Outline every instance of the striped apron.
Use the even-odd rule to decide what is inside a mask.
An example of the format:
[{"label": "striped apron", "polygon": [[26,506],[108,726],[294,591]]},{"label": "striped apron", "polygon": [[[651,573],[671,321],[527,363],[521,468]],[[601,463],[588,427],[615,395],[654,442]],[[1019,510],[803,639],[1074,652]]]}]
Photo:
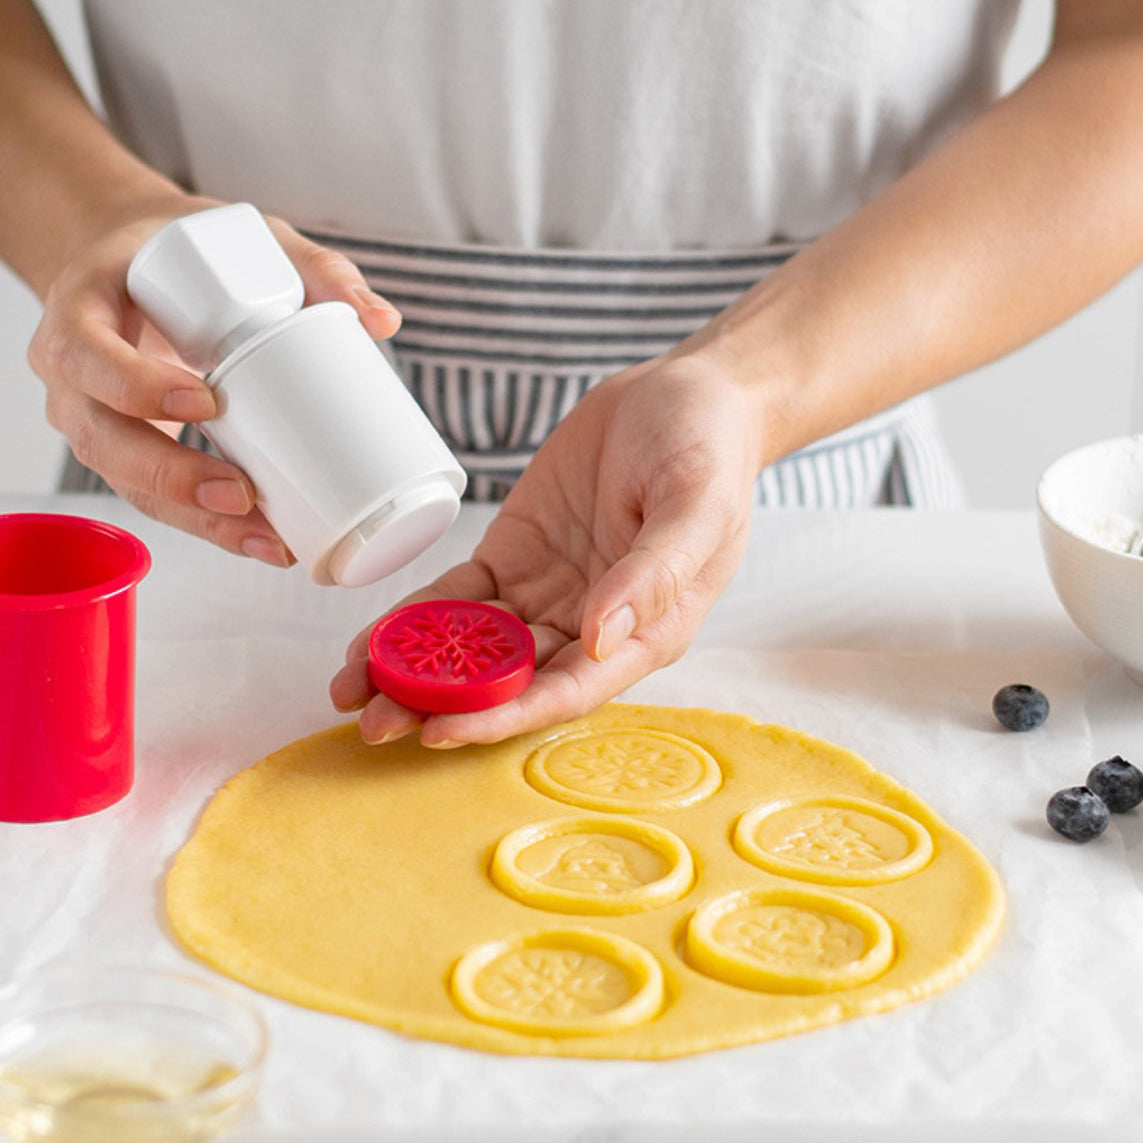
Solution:
[{"label": "striped apron", "polygon": [[[358,265],[370,286],[397,306],[405,319],[397,336],[384,347],[396,369],[469,476],[466,497],[479,501],[502,500],[543,440],[591,386],[608,375],[662,353],[698,329],[800,248],[794,245],[773,246],[753,252],[687,252],[638,256],[564,251],[511,251],[486,246],[452,246],[364,240],[307,230],[313,240],[342,252]],[[888,504],[950,508],[962,503],[961,491],[926,398],[909,401],[797,452],[764,470],[757,481],[758,502],[771,506],[860,507]],[[61,487],[65,491],[107,489],[101,479],[69,458]],[[201,431],[189,425],[180,438],[192,446],[207,447]]]}]

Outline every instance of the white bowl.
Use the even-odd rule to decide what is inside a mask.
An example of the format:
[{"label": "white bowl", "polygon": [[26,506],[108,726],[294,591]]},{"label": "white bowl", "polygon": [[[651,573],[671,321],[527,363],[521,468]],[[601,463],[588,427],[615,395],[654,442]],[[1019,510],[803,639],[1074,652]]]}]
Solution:
[{"label": "white bowl", "polygon": [[1084,446],[1061,457],[1046,470],[1038,484],[1037,499],[1040,536],[1049,574],[1059,599],[1073,622],[1091,641],[1122,663],[1135,681],[1143,685],[1143,557],[1131,553],[1132,545],[1138,550],[1143,532],[1143,436],[1115,438]]}]

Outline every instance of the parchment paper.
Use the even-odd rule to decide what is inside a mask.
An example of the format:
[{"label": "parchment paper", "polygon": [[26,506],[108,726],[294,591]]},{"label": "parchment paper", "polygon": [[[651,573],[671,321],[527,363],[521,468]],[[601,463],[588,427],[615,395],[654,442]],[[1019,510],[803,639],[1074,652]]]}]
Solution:
[{"label": "parchment paper", "polygon": [[[1055,788],[1080,783],[1095,758],[1085,710],[1083,666],[1066,657],[817,651],[768,653],[713,648],[693,652],[624,696],[626,700],[729,710],[789,725],[851,748],[916,792],[981,848],[997,867],[1008,893],[1009,913],[1001,938],[982,968],[951,990],[905,1009],[776,1042],[662,1063],[503,1058],[402,1038],[381,1029],[300,1009],[243,989],[270,1021],[272,1045],[258,1119],[237,1139],[365,1139],[382,1127],[404,1130],[384,1138],[473,1139],[482,1127],[494,1138],[573,1139],[796,1138],[950,1138],[996,1130],[1008,1139],[1137,1138],[1143,1105],[1143,901],[1131,867],[1143,850],[1143,824],[1137,811],[1117,817],[1105,837],[1084,847],[1058,839],[1043,823],[1043,805]],[[139,779],[131,798],[96,817],[44,827],[0,827],[0,864],[7,909],[20,911],[22,938],[0,946],[5,976],[59,960],[167,966],[209,973],[175,947],[160,908],[163,874],[210,796],[229,776],[287,742],[340,720],[324,701],[324,686],[342,654],[343,642],[260,639],[144,643],[139,670]],[[1053,700],[1049,723],[1026,735],[1006,733],[991,719],[989,700],[1000,684],[1033,681]]]},{"label": "parchment paper", "polygon": [[[1045,802],[1056,788],[1082,782],[1091,763],[1114,752],[1143,761],[1143,693],[1069,626],[1042,570],[1032,513],[767,512],[759,513],[743,567],[684,659],[633,688],[626,700],[729,710],[790,725],[853,749],[920,795],[993,860],[1008,891],[1008,921],[989,959],[964,982],[921,1004],[795,1038],[667,1063],[606,1063],[494,1057],[412,1040],[241,990],[266,1015],[273,1038],[258,1116],[230,1143],[691,1143],[786,1143],[1133,1141],[1143,1138],[1143,823],[1140,811],[1117,817],[1103,838],[1081,847],[1055,837],[1042,821]],[[492,510],[470,505],[437,548],[378,588],[340,594],[227,555],[144,518],[113,498],[90,496],[5,504],[5,510],[60,510],[107,518],[140,534],[155,554],[155,568],[141,589],[137,785],[125,802],[91,818],[45,826],[0,825],[0,979],[56,961],[173,967],[210,976],[169,938],[160,908],[164,873],[211,796],[230,776],[288,742],[341,721],[324,696],[349,634],[472,549]],[[1051,719],[1032,734],[1014,735],[995,726],[988,707],[996,688],[1010,682],[1034,682],[1052,699]]]}]

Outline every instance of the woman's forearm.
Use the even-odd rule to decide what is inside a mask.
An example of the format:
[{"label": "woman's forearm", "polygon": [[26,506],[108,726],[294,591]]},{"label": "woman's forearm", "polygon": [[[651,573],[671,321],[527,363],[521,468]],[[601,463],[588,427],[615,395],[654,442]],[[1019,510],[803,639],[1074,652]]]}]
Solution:
[{"label": "woman's forearm", "polygon": [[84,244],[142,203],[179,194],[177,186],[149,168],[118,143],[87,104],[68,71],[31,0],[0,0],[0,172],[0,255],[42,298],[59,271]]},{"label": "woman's forearm", "polygon": [[1143,5],[1133,0],[1071,0],[1061,4],[1054,50],[1031,78],[859,212],[801,253],[682,346],[679,353],[699,353],[757,389],[765,443],[760,463],[766,463],[865,416],[1010,352],[1074,313],[1105,291],[1143,260]]}]

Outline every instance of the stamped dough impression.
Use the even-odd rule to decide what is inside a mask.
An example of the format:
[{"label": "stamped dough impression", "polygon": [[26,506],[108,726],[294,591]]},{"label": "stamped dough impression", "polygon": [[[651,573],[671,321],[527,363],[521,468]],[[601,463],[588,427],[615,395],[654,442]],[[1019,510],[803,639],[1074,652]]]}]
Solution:
[{"label": "stamped dough impression", "polygon": [[463,956],[452,974],[451,991],[455,1003],[470,1018],[518,1032],[551,1036],[590,1036],[627,1029],[653,1019],[664,1004],[663,974],[654,955],[626,938],[587,929],[571,929],[515,937],[478,946]]},{"label": "stamped dough impression", "polygon": [[527,905],[559,912],[607,915],[634,913],[669,904],[690,890],[694,877],[694,865],[689,849],[674,833],[652,824],[625,819],[568,818],[521,827],[504,837],[496,848],[491,867],[492,878],[501,890]]},{"label": "stamped dough impression", "polygon": [[536,790],[554,799],[589,809],[627,813],[687,807],[708,797],[718,789],[723,778],[717,762],[703,747],[678,735],[652,729],[616,728],[607,731],[570,734],[545,744],[529,757],[524,775]]},{"label": "stamped dough impression", "polygon": [[886,1011],[946,989],[980,963],[1000,927],[1005,895],[984,855],[907,789],[848,750],[787,728],[720,711],[613,704],[557,731],[542,730],[492,745],[434,751],[409,738],[373,748],[350,722],[290,744],[234,776],[209,804],[167,875],[166,900],[171,929],[185,948],[218,971],[285,1001],[375,1024],[397,1033],[497,1053],[585,1058],[659,1060],[760,1042]]},{"label": "stamped dough impression", "polygon": [[885,917],[862,903],[835,895],[794,890],[749,889],[737,891],[707,903],[694,914],[687,928],[686,949],[688,960],[702,972],[726,983],[765,992],[810,993],[853,988],[874,980],[888,969],[894,957],[894,938]]},{"label": "stamped dough impression", "polygon": [[834,797],[812,797],[761,804],[743,814],[735,827],[734,846],[745,859],[766,870],[779,875],[839,885],[867,885],[898,880],[924,869],[933,856],[931,834],[918,822],[907,815],[865,799]]}]

